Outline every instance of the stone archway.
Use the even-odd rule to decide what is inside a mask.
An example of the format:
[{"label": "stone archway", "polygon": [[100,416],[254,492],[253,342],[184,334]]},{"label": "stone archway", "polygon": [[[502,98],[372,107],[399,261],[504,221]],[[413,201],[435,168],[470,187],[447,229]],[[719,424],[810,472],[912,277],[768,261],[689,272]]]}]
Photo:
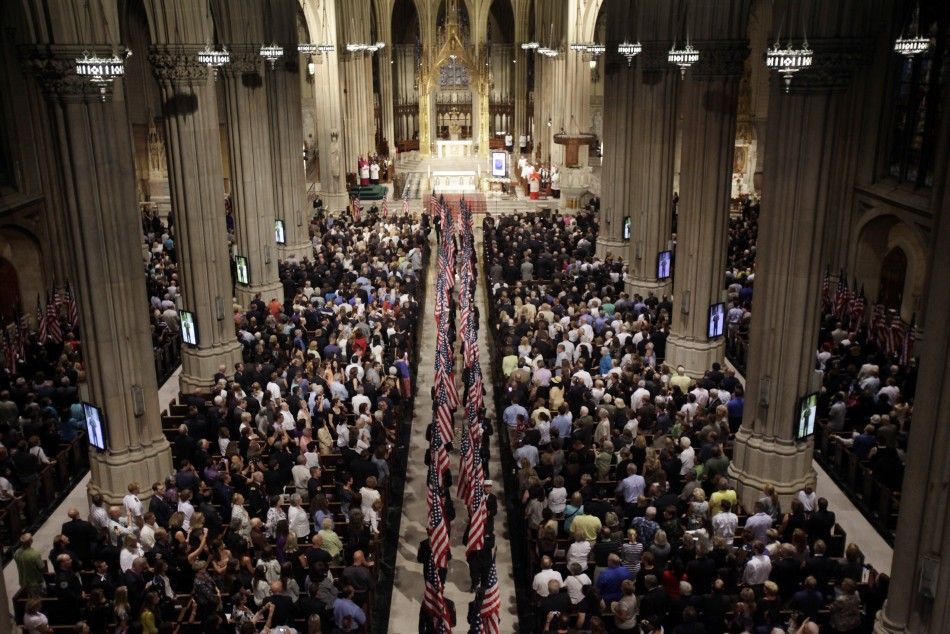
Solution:
[{"label": "stone archway", "polygon": [[18,306],[27,316],[32,316],[36,299],[45,296],[45,286],[42,273],[44,262],[39,242],[35,235],[17,226],[7,225],[0,228],[0,317],[6,320],[11,309],[15,315]]},{"label": "stone archway", "polygon": [[[916,315],[919,320],[922,313],[922,299],[923,287],[926,276],[928,247],[917,229],[895,213],[888,210],[871,209],[866,212],[856,228],[856,239],[851,270],[857,280],[859,289],[863,288],[866,296],[871,302],[887,300],[894,303],[893,308],[898,308],[902,319],[908,323]],[[893,268],[902,264],[895,250],[899,250],[906,260],[903,275],[899,275],[900,271]],[[889,288],[885,291],[881,285],[886,283]],[[892,270],[885,273],[885,266]],[[894,258],[886,263],[888,257]]]}]

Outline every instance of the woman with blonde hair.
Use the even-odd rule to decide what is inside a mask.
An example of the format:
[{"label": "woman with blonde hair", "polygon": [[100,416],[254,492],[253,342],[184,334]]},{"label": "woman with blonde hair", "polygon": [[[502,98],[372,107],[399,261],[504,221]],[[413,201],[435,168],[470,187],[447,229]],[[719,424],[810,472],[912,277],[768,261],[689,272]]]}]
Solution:
[{"label": "woman with blonde hair", "polygon": [[632,528],[627,530],[627,540],[621,544],[620,552],[620,556],[624,566],[629,570],[633,578],[636,578],[640,571],[641,563],[641,558],[643,554],[643,545],[637,541],[637,531]]},{"label": "woman with blonde hair", "polygon": [[689,504],[687,512],[687,526],[688,530],[695,530],[703,526],[709,517],[709,504],[706,500],[706,495],[702,488],[698,487],[693,490],[692,498]]},{"label": "woman with blonde hair", "polygon": [[124,585],[116,588],[113,603],[113,611],[117,626],[115,630],[115,634],[126,634],[129,630],[131,614],[131,608],[128,595],[128,588]]}]

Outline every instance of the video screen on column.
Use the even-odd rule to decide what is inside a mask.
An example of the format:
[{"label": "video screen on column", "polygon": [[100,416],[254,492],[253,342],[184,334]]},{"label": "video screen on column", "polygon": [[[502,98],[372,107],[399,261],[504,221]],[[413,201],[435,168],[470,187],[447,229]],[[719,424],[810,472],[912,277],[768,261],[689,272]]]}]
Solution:
[{"label": "video screen on column", "polygon": [[817,412],[817,408],[818,392],[813,392],[802,397],[799,401],[797,411],[797,415],[794,432],[795,440],[801,441],[806,439],[814,434]]},{"label": "video screen on column", "polygon": [[237,283],[243,285],[249,285],[249,274],[248,261],[246,256],[236,255],[235,258],[236,275]]},{"label": "video screen on column", "polygon": [[708,310],[707,331],[707,335],[709,339],[714,339],[723,336],[724,332],[725,310],[725,303],[715,303],[710,305]]},{"label": "video screen on column", "polygon": [[502,151],[493,151],[491,154],[491,168],[492,176],[498,178],[503,178],[507,176],[507,153]]},{"label": "video screen on column", "polygon": [[632,229],[632,221],[630,216],[625,216],[623,220],[623,241],[630,241],[631,237]]},{"label": "video screen on column", "polygon": [[668,250],[658,252],[657,261],[657,279],[659,280],[670,279],[672,272],[672,251]]},{"label": "video screen on column", "polygon": [[101,451],[106,450],[106,431],[104,415],[99,407],[87,402],[81,402],[82,405],[88,441],[90,445]]},{"label": "video screen on column", "polygon": [[275,240],[278,245],[286,245],[285,226],[284,220],[278,218],[275,222]]},{"label": "video screen on column", "polygon": [[183,343],[190,346],[197,346],[197,334],[196,321],[194,313],[190,311],[179,309],[178,312],[180,321],[181,335]]}]

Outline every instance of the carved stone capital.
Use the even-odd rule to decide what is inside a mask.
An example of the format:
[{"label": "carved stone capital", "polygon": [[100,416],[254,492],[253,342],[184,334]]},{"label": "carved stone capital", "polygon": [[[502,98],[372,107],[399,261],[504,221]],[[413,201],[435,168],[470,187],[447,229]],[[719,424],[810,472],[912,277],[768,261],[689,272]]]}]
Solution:
[{"label": "carved stone capital", "polygon": [[213,72],[209,67],[198,61],[198,54],[204,47],[193,45],[188,46],[178,45],[174,46],[155,46],[151,47],[149,58],[155,77],[161,82],[168,82],[172,84],[206,82]]},{"label": "carved stone capital", "polygon": [[[809,45],[813,52],[812,66],[794,74],[788,91],[793,94],[807,94],[826,91],[836,91],[845,90],[849,85],[858,68],[870,63],[873,52],[873,40],[869,38],[835,38],[827,39],[810,40]],[[774,82],[780,79],[773,77]]]},{"label": "carved stone capital", "polygon": [[229,47],[231,55],[231,59],[230,63],[222,67],[220,71],[224,77],[240,77],[247,74],[255,74],[260,75],[263,67],[266,64],[260,56],[260,45],[246,44],[236,44]]},{"label": "carved stone capital", "polygon": [[21,54],[28,66],[35,75],[46,98],[50,100],[81,102],[107,101],[113,99],[114,81],[121,81],[121,78],[109,83],[96,84],[76,73],[76,59],[86,54],[110,55],[105,46],[95,49],[88,46],[56,45],[22,47]]}]

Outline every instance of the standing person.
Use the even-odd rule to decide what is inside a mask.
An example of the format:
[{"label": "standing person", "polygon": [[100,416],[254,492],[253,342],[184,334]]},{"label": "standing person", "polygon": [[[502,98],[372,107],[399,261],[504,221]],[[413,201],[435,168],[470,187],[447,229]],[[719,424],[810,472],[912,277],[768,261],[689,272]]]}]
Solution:
[{"label": "standing person", "polygon": [[20,587],[29,595],[44,595],[45,585],[44,575],[45,567],[41,553],[32,547],[34,536],[30,533],[24,533],[20,538],[20,547],[14,556],[17,569]]}]

